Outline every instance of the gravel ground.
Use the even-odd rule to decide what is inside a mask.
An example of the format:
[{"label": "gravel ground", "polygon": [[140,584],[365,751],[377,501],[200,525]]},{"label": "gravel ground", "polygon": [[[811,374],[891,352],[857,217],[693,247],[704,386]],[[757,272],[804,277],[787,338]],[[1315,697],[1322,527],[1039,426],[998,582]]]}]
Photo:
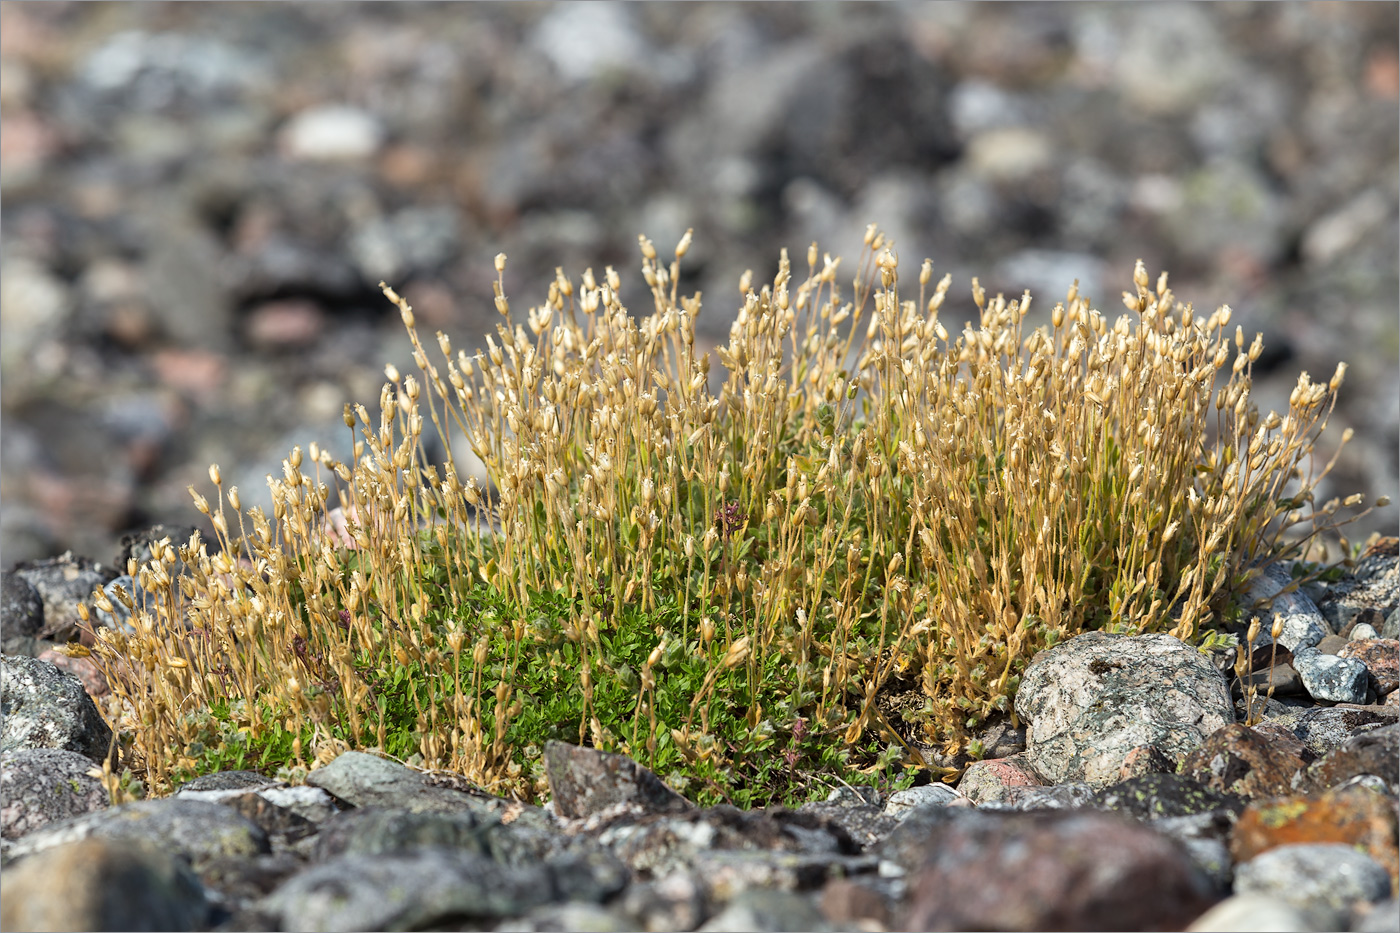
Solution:
[{"label": "gravel ground", "polygon": [[[701,331],[722,335],[736,307],[739,273],[772,276],[781,246],[799,256],[813,239],[853,264],[864,225],[874,220],[893,235],[911,274],[925,255],[958,284],[945,317],[975,314],[965,286],[974,274],[993,290],[1035,292],[1041,319],[1073,278],[1111,315],[1139,256],[1201,310],[1229,302],[1246,331],[1266,334],[1254,393],[1262,409],[1283,406],[1300,369],[1326,380],[1341,359],[1352,366],[1325,448],[1349,425],[1357,430],[1324,494],[1400,495],[1400,325],[1396,4],[1207,4],[148,4],[6,3],[0,10],[0,188],[3,198],[0,295],[0,559],[5,564],[68,550],[110,561],[122,531],[156,521],[192,522],[187,484],[207,486],[206,465],[217,461],[250,505],[293,443],[346,447],[342,403],[377,400],[384,361],[410,365],[401,325],[373,284],[385,278],[410,297],[422,323],[469,346],[494,324],[492,256],[510,255],[506,284],[517,315],[541,299],[556,265],[573,275],[611,263],[624,272],[624,302],[644,308],[635,235],[644,231],[665,251],[689,225],[696,231],[684,287],[707,295]],[[1351,531],[1396,530],[1394,505]]]}]

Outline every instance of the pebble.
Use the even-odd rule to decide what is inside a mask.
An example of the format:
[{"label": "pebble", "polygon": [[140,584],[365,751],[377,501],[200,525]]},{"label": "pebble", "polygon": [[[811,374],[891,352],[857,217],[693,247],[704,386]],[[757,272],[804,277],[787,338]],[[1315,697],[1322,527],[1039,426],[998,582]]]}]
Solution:
[{"label": "pebble", "polygon": [[1315,843],[1280,846],[1269,850],[1238,866],[1235,872],[1235,890],[1241,894],[1261,894],[1281,900],[1300,910],[1323,916],[1327,928],[1349,928],[1354,908],[1386,899],[1391,893],[1391,879],[1385,868],[1369,856],[1343,844]]},{"label": "pebble", "polygon": [[290,120],[281,133],[281,141],[288,159],[327,162],[365,159],[377,152],[383,141],[384,132],[380,123],[374,116],[359,108],[342,105],[328,105],[308,109],[299,113]]}]

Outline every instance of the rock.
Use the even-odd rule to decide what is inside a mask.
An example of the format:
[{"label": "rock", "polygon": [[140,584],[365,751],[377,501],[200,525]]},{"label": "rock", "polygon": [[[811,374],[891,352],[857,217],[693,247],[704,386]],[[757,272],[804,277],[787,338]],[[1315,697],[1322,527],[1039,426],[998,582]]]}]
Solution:
[{"label": "rock", "polygon": [[1313,790],[1321,792],[1360,775],[1373,775],[1381,779],[1390,793],[1395,794],[1400,786],[1400,724],[1392,724],[1358,734],[1348,739],[1321,759],[1309,766],[1305,781]]},{"label": "rock", "polygon": [[1298,673],[1304,688],[1314,699],[1357,704],[1366,702],[1368,682],[1368,669],[1362,661],[1324,653],[1318,649],[1304,647],[1295,652],[1293,664]]},{"label": "rock", "polygon": [[188,858],[197,872],[205,863],[217,858],[258,856],[271,851],[267,834],[262,828],[230,807],[196,800],[166,799],[141,801],[108,808],[44,828],[26,835],[8,850],[9,858],[24,858],[79,840],[94,838],[117,841],[135,839],[158,841]]},{"label": "rock", "polygon": [[1036,656],[1025,673],[1015,703],[1018,714],[1028,723],[1027,760],[1037,773],[1054,783],[1082,780],[1102,787],[1116,779],[1127,753],[1143,745],[1153,745],[1170,760],[1178,759],[1199,745],[1212,732],[1235,719],[1225,679],[1203,655],[1168,635],[1125,636],[1091,631]]},{"label": "rock", "polygon": [[422,929],[451,920],[485,922],[520,914],[555,899],[551,875],[542,867],[510,871],[482,856],[451,849],[428,847],[393,854],[340,856],[298,872],[259,904],[258,909],[282,929],[395,930]]},{"label": "rock", "polygon": [[1120,781],[1155,773],[1170,773],[1175,771],[1175,764],[1153,745],[1137,746],[1128,752],[1120,766],[1118,777]]},{"label": "rock", "polygon": [[567,84],[579,83],[611,71],[625,72],[648,66],[652,51],[633,25],[629,7],[585,6],[555,8],[536,23],[530,42],[544,54]]},{"label": "rock", "polygon": [[6,869],[5,896],[0,907],[0,925],[9,930],[61,931],[72,930],[188,931],[208,928],[209,907],[198,879],[179,855],[153,841],[91,838],[60,845]]},{"label": "rock", "polygon": [[692,805],[683,797],[672,790],[654,774],[625,756],[601,752],[550,740],[544,749],[544,762],[556,814],[567,819],[581,819],[624,811],[647,813],[679,813],[692,809]]},{"label": "rock", "polygon": [[0,799],[4,800],[0,814],[0,837],[14,839],[47,825],[106,808],[111,803],[109,795],[99,778],[89,773],[94,770],[94,761],[74,751],[48,748],[17,748],[0,753]]},{"label": "rock", "polygon": [[1153,774],[1129,779],[1109,786],[1094,793],[1091,799],[1094,806],[1103,809],[1120,811],[1144,820],[1197,816],[1222,812],[1237,814],[1246,804],[1239,796],[1197,781],[1184,774]]},{"label": "rock", "polygon": [[281,145],[289,159],[323,162],[360,160],[373,155],[380,147],[384,133],[380,122],[372,115],[356,107],[337,105],[328,105],[303,110],[290,120],[280,134]]},{"label": "rock", "polygon": [[244,335],[252,346],[268,351],[294,350],[314,345],[321,335],[325,325],[324,314],[315,302],[300,298],[265,302],[252,309],[245,322]]},{"label": "rock", "polygon": [[708,914],[704,887],[691,871],[680,870],[666,874],[654,881],[643,881],[630,885],[619,900],[619,908],[638,928],[650,930],[694,930]]},{"label": "rock", "polygon": [[509,813],[531,825],[542,819],[538,808],[528,807],[490,795],[461,779],[436,783],[433,777],[388,760],[360,752],[346,752],[326,766],[310,773],[306,784],[324,789],[338,799],[354,807],[377,806],[421,812],[455,813],[470,809],[496,815]]},{"label": "rock", "polygon": [[1094,787],[1084,782],[1068,782],[1060,784],[1047,786],[1015,786],[1008,788],[1005,796],[1002,800],[982,802],[979,807],[986,810],[997,810],[1001,809],[1021,811],[1044,810],[1081,809],[1091,804],[1094,798]]},{"label": "rock", "polygon": [[742,933],[747,930],[762,933],[778,933],[782,931],[827,931],[831,929],[818,909],[809,899],[787,891],[746,890],[734,898],[725,909],[698,928],[699,933]]},{"label": "rock", "polygon": [[1400,878],[1400,858],[1396,844],[1397,806],[1394,799],[1363,787],[1339,787],[1316,797],[1296,796],[1252,802],[1241,813],[1231,840],[1231,856],[1241,865],[1276,847],[1319,843],[1339,843],[1364,852],[1385,868],[1393,879]]},{"label": "rock", "polygon": [[1400,902],[1393,896],[1387,900],[1372,904],[1369,909],[1363,906],[1356,909],[1356,913],[1360,915],[1351,928],[1354,933],[1391,933],[1400,928]]},{"label": "rock", "polygon": [[116,574],[99,563],[67,554],[55,558],[18,564],[12,572],[26,581],[37,591],[44,604],[43,616],[44,625],[36,637],[60,643],[78,640],[81,623],[78,608],[79,604],[86,605],[91,612],[93,592],[107,584]]},{"label": "rock", "polygon": [[61,749],[76,752],[99,764],[107,757],[112,746],[112,733],[93,702],[75,676],[61,672],[51,663],[28,657],[7,657],[0,658],[0,694],[3,698],[3,721],[0,725],[0,751],[39,748]]},{"label": "rock", "polygon": [[918,806],[946,806],[961,798],[961,794],[948,785],[940,783],[932,783],[926,785],[913,787],[891,794],[883,809],[887,815],[902,818]]},{"label": "rock", "polygon": [[1210,884],[1176,844],[1138,823],[1109,814],[1061,812],[998,815],[964,812],[925,841],[921,865],[909,876],[909,903],[901,922],[903,929],[1127,929],[1184,926],[1211,905]]},{"label": "rock", "polygon": [[966,768],[958,787],[959,793],[975,804],[979,805],[1006,800],[1012,788],[1041,786],[1043,782],[1030,765],[1026,754],[1022,753],[1009,758],[975,761]]},{"label": "rock", "polygon": [[1369,685],[1376,695],[1382,697],[1396,690],[1400,685],[1400,640],[1395,639],[1365,638],[1356,637],[1362,626],[1358,625],[1353,631],[1353,639],[1339,650],[1338,656],[1345,659],[1357,659],[1367,667]]},{"label": "rock", "polygon": [[868,881],[864,883],[846,878],[835,878],[828,882],[822,891],[819,906],[821,913],[829,925],[841,928],[846,928],[873,923],[884,929],[889,929],[893,925],[894,915],[890,905],[890,897]]},{"label": "rock", "polygon": [[1258,894],[1278,899],[1300,910],[1320,915],[1330,930],[1350,927],[1354,908],[1383,900],[1391,894],[1391,879],[1385,868],[1369,856],[1343,844],[1293,844],[1273,848],[1240,865],[1235,872],[1235,889],[1241,895]]},{"label": "rock", "polygon": [[1272,563],[1267,566],[1260,575],[1253,580],[1240,604],[1247,607],[1260,600],[1272,600],[1271,604],[1261,617],[1265,634],[1260,639],[1265,639],[1276,614],[1283,618],[1283,628],[1278,640],[1280,644],[1295,653],[1301,648],[1315,646],[1330,633],[1327,621],[1312,599],[1300,591],[1282,592],[1294,581],[1288,567],[1280,563]]},{"label": "rock", "polygon": [[1256,730],[1242,724],[1229,724],[1211,734],[1202,745],[1183,758],[1180,774],[1216,791],[1247,798],[1284,795],[1295,789],[1297,774],[1308,765],[1298,754],[1292,753]]},{"label": "rock", "polygon": [[1234,895],[1225,899],[1200,916],[1186,928],[1189,933],[1312,933],[1323,928],[1318,920],[1273,896],[1255,893]]},{"label": "rock", "polygon": [[42,598],[36,588],[20,574],[14,571],[5,571],[0,577],[0,618],[3,622],[3,654],[35,656],[42,650],[37,643],[44,628],[44,611]]}]

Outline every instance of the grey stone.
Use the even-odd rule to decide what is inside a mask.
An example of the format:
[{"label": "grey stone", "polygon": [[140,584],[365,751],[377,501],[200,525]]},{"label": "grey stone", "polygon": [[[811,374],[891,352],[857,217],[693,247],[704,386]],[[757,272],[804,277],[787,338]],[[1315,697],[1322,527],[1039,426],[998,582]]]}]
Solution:
[{"label": "grey stone", "polygon": [[1067,782],[1048,786],[1010,786],[1001,800],[981,805],[983,809],[1001,809],[1017,811],[1046,810],[1076,810],[1091,805],[1095,796],[1095,790],[1090,784],[1083,782]]},{"label": "grey stone", "polygon": [[1373,904],[1367,909],[1363,908],[1360,916],[1351,928],[1354,933],[1393,933],[1400,930],[1400,902],[1393,898]]},{"label": "grey stone", "polygon": [[226,806],[195,800],[163,799],[129,803],[81,816],[30,833],[9,849],[9,858],[22,858],[82,839],[95,838],[109,840],[143,839],[157,841],[189,858],[196,870],[207,860],[225,857],[250,857],[271,852],[267,834],[253,821]]},{"label": "grey stone", "polygon": [[40,638],[61,643],[78,640],[81,623],[79,603],[91,610],[93,593],[116,575],[113,571],[94,561],[66,554],[50,559],[20,563],[12,572],[27,581],[39,594],[43,602],[43,628],[36,634]]},{"label": "grey stone", "polygon": [[619,900],[618,907],[636,928],[651,930],[694,930],[707,915],[705,887],[692,871],[682,869],[668,873],[652,881],[644,881],[630,885]]},{"label": "grey stone", "polygon": [[1090,631],[1036,656],[1024,674],[1015,702],[1017,712],[1028,725],[1027,760],[1040,775],[1052,782],[1085,781],[1100,787],[1116,781],[1126,754],[1137,746],[1152,745],[1174,760],[1200,745],[1207,735],[1235,719],[1226,680],[1204,655],[1168,635],[1130,636]]},{"label": "grey stone", "polygon": [[379,120],[373,115],[359,108],[339,105],[327,105],[310,108],[295,115],[282,130],[282,143],[289,158],[313,161],[336,161],[362,159],[373,155],[381,145],[384,133]]},{"label": "grey stone", "polygon": [[1389,897],[1391,889],[1389,872],[1374,859],[1349,845],[1337,843],[1283,845],[1266,851],[1236,868],[1235,889],[1238,894],[1261,894],[1276,898],[1301,910],[1325,912],[1331,929],[1349,928],[1353,908]]},{"label": "grey stone", "polygon": [[1342,658],[1332,654],[1325,654],[1315,648],[1301,648],[1294,653],[1293,666],[1297,671],[1304,688],[1313,699],[1359,704],[1366,701],[1368,681],[1366,665],[1358,659]]},{"label": "grey stone", "polygon": [[618,912],[595,904],[570,902],[561,904],[552,904],[534,908],[522,918],[505,921],[495,927],[496,933],[543,933],[547,931],[575,931],[579,933],[624,933],[635,930],[636,926]]},{"label": "grey stone", "polygon": [[947,784],[937,783],[930,784],[914,787],[892,793],[884,808],[886,814],[902,819],[918,806],[946,806],[962,796]]},{"label": "grey stone", "polygon": [[832,929],[810,898],[786,891],[748,890],[739,894],[719,913],[697,929],[702,933],[740,933],[745,930],[760,933],[781,933],[785,931],[826,931]]},{"label": "grey stone", "polygon": [[1219,902],[1186,927],[1188,933],[1317,933],[1327,928],[1304,912],[1271,896],[1253,893],[1233,895]]},{"label": "grey stone", "polygon": [[0,627],[3,631],[3,654],[35,656],[43,649],[35,650],[35,643],[44,627],[44,612],[42,597],[29,581],[15,571],[5,571],[0,577]]},{"label": "grey stone", "polygon": [[111,802],[108,792],[99,778],[89,774],[96,768],[92,760],[76,752],[62,749],[40,748],[8,750],[0,754],[0,837],[14,839],[47,825],[106,808]]},{"label": "grey stone", "polygon": [[1353,738],[1396,722],[1396,713],[1385,714],[1383,707],[1371,707],[1362,709],[1342,707],[1293,707],[1268,718],[1273,722],[1289,730],[1317,757],[1324,756]]},{"label": "grey stone", "polygon": [[1288,564],[1274,563],[1267,566],[1252,582],[1241,602],[1247,608],[1259,600],[1272,600],[1271,607],[1260,611],[1265,634],[1260,640],[1267,640],[1267,634],[1277,615],[1282,617],[1283,627],[1278,640],[1281,645],[1296,653],[1299,648],[1317,645],[1330,631],[1325,617],[1311,598],[1297,590],[1285,593],[1284,589],[1294,582]]},{"label": "grey stone", "polygon": [[356,807],[378,806],[424,812],[460,812],[469,810],[498,815],[512,813],[512,820],[531,826],[551,826],[550,821],[538,807],[526,806],[491,795],[460,778],[444,781],[389,760],[362,752],[346,752],[326,766],[311,772],[307,778],[307,784],[324,789],[338,799]]},{"label": "grey stone", "polygon": [[1197,868],[1213,882],[1217,895],[1228,892],[1232,883],[1234,866],[1229,847],[1230,836],[1235,822],[1235,813],[1230,810],[1218,810],[1209,812],[1157,818],[1150,822],[1152,828],[1181,844]]},{"label": "grey stone", "polygon": [[112,746],[112,732],[76,676],[59,671],[52,663],[32,658],[7,655],[0,659],[0,705],[3,709],[3,721],[0,725],[0,751],[27,748],[53,748],[74,751],[98,763],[106,758]]},{"label": "grey stone", "polygon": [[284,930],[421,930],[446,919],[486,921],[517,915],[554,900],[554,891],[545,868],[510,871],[481,856],[453,849],[423,848],[414,851],[380,855],[343,855],[299,872],[256,906],[258,911],[272,915]]},{"label": "grey stone", "polygon": [[345,812],[321,825],[316,844],[316,859],[322,862],[339,855],[377,855],[401,852],[423,847],[438,847],[490,857],[489,831],[491,827],[469,810],[456,813],[421,812],[366,807]]}]

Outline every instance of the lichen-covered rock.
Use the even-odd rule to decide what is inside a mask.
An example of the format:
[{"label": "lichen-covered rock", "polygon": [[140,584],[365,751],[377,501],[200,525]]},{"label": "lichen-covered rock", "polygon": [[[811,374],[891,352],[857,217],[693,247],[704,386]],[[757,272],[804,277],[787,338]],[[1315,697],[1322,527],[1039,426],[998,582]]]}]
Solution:
[{"label": "lichen-covered rock", "polygon": [[0,753],[0,837],[14,839],[47,825],[106,808],[110,803],[110,796],[99,778],[89,773],[95,769],[94,762],[79,753],[62,749],[41,748],[37,749],[16,749]]},{"label": "lichen-covered rock", "polygon": [[1360,704],[1366,701],[1368,685],[1368,671],[1365,664],[1360,660],[1324,653],[1315,648],[1302,647],[1295,651],[1292,664],[1298,674],[1307,693],[1315,699],[1327,701]]},{"label": "lichen-covered rock", "polygon": [[1295,789],[1298,773],[1308,765],[1299,755],[1293,754],[1261,733],[1243,724],[1234,723],[1225,726],[1208,736],[1201,746],[1187,754],[1181,765],[1181,775],[1216,791],[1247,798],[1288,794]]},{"label": "lichen-covered rock", "polygon": [[1116,780],[1128,752],[1143,745],[1152,745],[1174,762],[1199,745],[1208,734],[1235,720],[1227,682],[1204,655],[1169,635],[1130,636],[1091,631],[1037,655],[1025,673],[1015,701],[1016,711],[1028,724],[1027,761],[1049,782],[1086,781],[1101,787]]},{"label": "lichen-covered rock", "polygon": [[0,712],[4,713],[0,727],[0,751],[25,748],[53,748],[74,751],[96,762],[104,761],[112,746],[112,732],[76,677],[59,671],[52,663],[33,658],[7,655],[0,659]]}]

